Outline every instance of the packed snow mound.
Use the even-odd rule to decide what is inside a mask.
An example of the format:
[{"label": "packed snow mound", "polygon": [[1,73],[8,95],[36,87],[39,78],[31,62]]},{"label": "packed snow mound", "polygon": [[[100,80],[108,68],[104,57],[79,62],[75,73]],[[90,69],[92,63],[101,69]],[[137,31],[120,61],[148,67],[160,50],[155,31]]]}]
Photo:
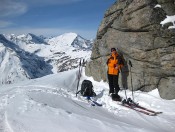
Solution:
[{"label": "packed snow mound", "polygon": [[[115,132],[116,130],[122,132],[153,132],[157,131],[162,132],[174,132],[175,130],[174,124],[175,120],[175,111],[174,113],[175,105],[174,106],[175,100],[164,100],[159,97],[157,90],[147,93],[142,92],[138,91],[134,93],[136,102],[143,106],[156,111],[162,111],[163,113],[155,117],[145,115],[124,107],[120,105],[116,102],[111,100],[111,99],[108,95],[108,87],[107,83],[94,81],[93,79],[85,76],[83,71],[82,77],[80,81],[80,86],[84,79],[91,80],[94,86],[94,90],[97,96],[93,99],[104,105],[101,107],[95,106],[91,106],[85,98],[80,96],[79,94],[77,98],[75,95],[77,89],[78,69],[76,69],[56,74],[50,75],[44,77],[23,82],[16,84],[3,86],[0,90],[0,122],[1,120],[0,128],[2,131],[15,132],[44,132],[42,131],[51,132],[58,132],[58,130],[62,132],[69,132],[70,130],[73,132],[90,132],[88,131],[94,132],[98,131],[105,132]],[[128,97],[132,95],[132,91],[126,90]],[[120,96],[125,97],[124,91],[120,91],[119,94]]]}]

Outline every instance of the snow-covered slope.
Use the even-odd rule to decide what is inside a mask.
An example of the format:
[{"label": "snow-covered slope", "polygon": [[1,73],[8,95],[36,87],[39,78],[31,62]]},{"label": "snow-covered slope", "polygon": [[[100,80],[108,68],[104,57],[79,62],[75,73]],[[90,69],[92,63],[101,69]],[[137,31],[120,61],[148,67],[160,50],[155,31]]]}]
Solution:
[{"label": "snow-covered slope", "polygon": [[56,73],[76,68],[78,66],[80,58],[88,59],[90,57],[92,45],[92,41],[87,40],[74,33],[68,33],[52,38],[46,38],[29,33],[30,34],[17,36],[13,35],[0,35],[0,62],[1,60],[0,67],[0,71],[1,75],[0,84],[13,83],[22,80],[44,76],[52,73]]},{"label": "snow-covered slope", "polygon": [[8,40],[2,35],[0,35],[0,77],[0,84],[8,84],[19,81],[27,79],[35,78],[44,76],[52,73],[51,68],[52,66],[46,63],[44,59],[43,58],[30,53],[22,49],[17,45],[15,43],[11,42]]},{"label": "snow-covered slope", "polygon": [[[164,100],[159,97],[157,90],[153,91],[149,93],[145,93],[138,91],[134,93],[135,101],[141,105],[156,111],[162,111],[163,113],[155,117],[145,115],[119,105],[111,99],[108,95],[108,85],[103,82],[96,82],[91,78],[89,78],[84,75],[82,77],[80,83],[85,79],[89,79],[93,82],[95,93],[96,91],[97,96],[95,99],[104,105],[101,107],[91,107],[88,103],[83,97],[79,96],[76,98],[75,94],[76,90],[78,69],[74,69],[56,74],[50,75],[40,78],[11,85],[2,86],[0,90],[0,131],[7,132],[76,132],[98,132],[96,131],[105,132],[174,132],[175,130],[175,110],[175,100]],[[127,90],[127,96],[131,98],[132,92]],[[119,94],[124,97],[124,91],[120,91]]]}]

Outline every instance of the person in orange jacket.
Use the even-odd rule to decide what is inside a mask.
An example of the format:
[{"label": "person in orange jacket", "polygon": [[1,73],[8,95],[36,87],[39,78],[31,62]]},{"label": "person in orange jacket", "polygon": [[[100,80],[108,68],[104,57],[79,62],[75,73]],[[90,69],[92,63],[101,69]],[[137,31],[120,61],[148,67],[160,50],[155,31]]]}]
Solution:
[{"label": "person in orange jacket", "polygon": [[119,90],[120,90],[118,82],[119,71],[122,67],[124,65],[120,64],[120,61],[119,56],[115,48],[111,48],[111,55],[107,61],[108,71],[107,71],[109,86],[109,94],[113,99],[114,94],[115,96],[115,100],[120,100],[120,96],[118,94]]}]

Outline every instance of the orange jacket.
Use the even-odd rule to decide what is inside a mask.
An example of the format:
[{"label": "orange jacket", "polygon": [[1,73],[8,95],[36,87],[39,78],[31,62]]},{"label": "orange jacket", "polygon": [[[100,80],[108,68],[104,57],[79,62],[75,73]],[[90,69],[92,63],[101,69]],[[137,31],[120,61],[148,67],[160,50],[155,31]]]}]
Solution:
[{"label": "orange jacket", "polygon": [[108,68],[108,74],[114,75],[118,75],[119,73],[119,71],[123,65],[119,65],[118,63],[118,59],[117,58],[118,54],[116,53],[117,54],[112,54],[108,60],[107,62]]}]

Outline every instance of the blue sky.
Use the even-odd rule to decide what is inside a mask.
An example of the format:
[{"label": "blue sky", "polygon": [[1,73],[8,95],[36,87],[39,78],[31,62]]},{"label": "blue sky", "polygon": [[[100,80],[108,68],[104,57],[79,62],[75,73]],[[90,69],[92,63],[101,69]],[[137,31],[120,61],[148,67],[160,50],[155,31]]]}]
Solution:
[{"label": "blue sky", "polygon": [[88,39],[95,38],[97,30],[103,18],[105,11],[117,0],[0,0],[0,33],[9,34],[20,34],[33,33],[37,35],[52,36],[56,36],[64,33],[71,32],[75,32]]}]

